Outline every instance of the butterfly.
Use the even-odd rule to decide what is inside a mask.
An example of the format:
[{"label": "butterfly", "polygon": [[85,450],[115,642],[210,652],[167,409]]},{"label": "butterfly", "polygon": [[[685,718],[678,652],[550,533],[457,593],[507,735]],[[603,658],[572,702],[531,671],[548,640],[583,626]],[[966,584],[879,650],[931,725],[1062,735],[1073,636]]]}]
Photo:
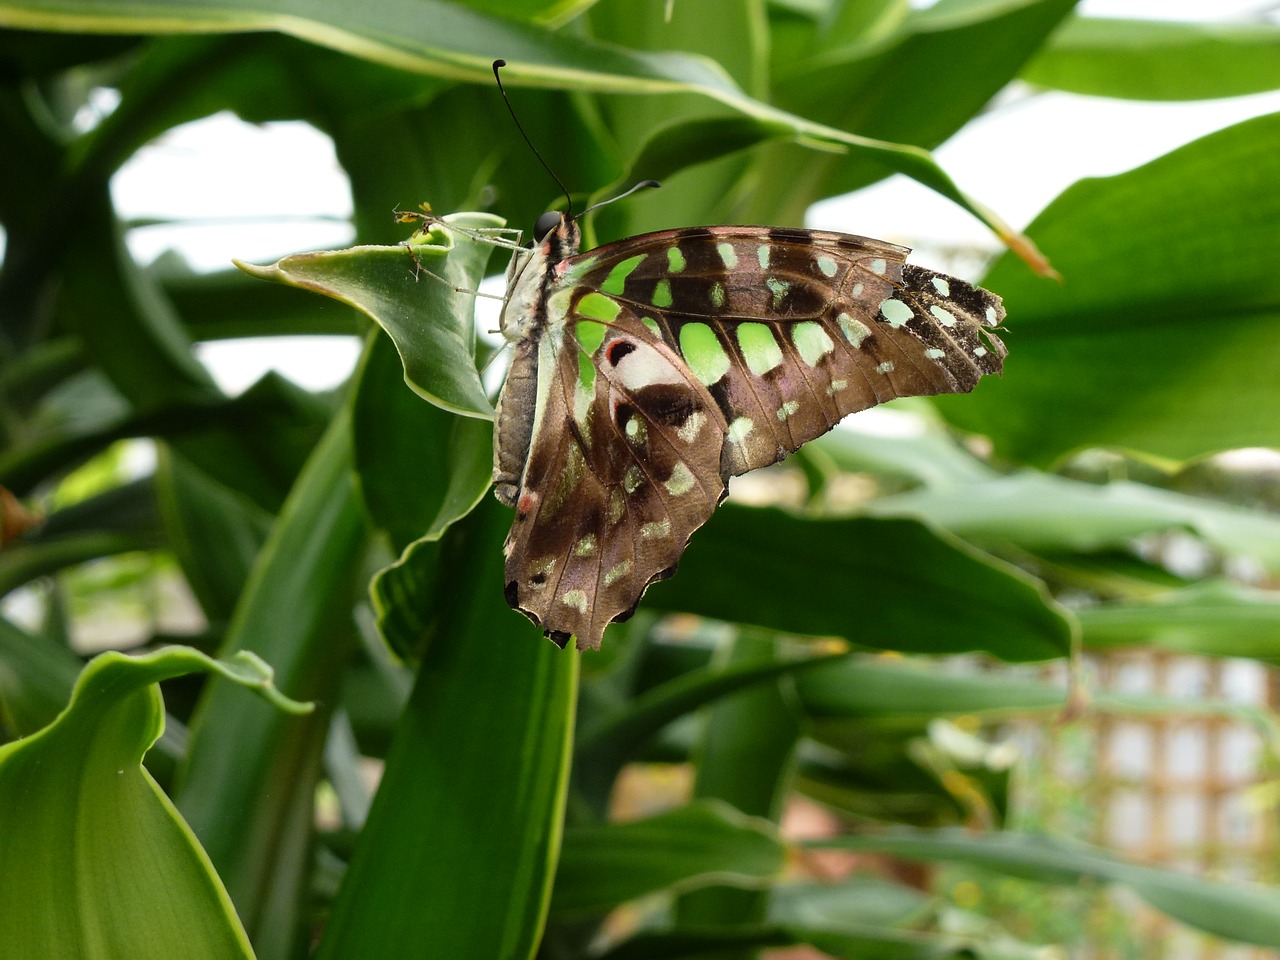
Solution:
[{"label": "butterfly", "polygon": [[583,252],[577,219],[553,212],[538,218],[532,246],[515,251],[499,326],[515,353],[497,405],[493,474],[497,498],[516,512],[505,546],[505,598],[562,648],[574,636],[579,649],[598,649],[605,627],[632,615],[649,584],[672,576],[689,539],[725,498],[729,478],[781,460],[852,413],[897,397],[969,392],[984,374],[1000,373],[1007,350],[992,330],[1005,316],[1000,298],[961,280],[905,263],[908,249],[882,241],[834,232],[758,226],[714,226],[647,233]]}]

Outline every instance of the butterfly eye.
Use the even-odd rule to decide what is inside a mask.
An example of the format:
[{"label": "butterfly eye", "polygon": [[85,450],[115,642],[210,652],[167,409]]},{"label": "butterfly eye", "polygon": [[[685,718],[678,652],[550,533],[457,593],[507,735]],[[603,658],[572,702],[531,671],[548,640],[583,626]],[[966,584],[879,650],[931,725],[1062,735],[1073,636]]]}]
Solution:
[{"label": "butterfly eye", "polygon": [[538,218],[535,224],[533,234],[536,240],[540,242],[545,239],[548,235],[560,225],[562,215],[554,211],[549,211]]}]

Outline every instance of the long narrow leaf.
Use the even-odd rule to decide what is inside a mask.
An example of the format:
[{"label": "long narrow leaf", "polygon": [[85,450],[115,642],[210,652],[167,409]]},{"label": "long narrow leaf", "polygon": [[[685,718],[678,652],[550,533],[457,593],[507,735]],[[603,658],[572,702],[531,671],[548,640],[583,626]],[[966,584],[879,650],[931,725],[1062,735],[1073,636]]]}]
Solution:
[{"label": "long narrow leaf", "polygon": [[872,850],[915,859],[957,861],[1044,883],[1069,884],[1086,877],[1124,884],[1154,906],[1185,923],[1226,938],[1265,946],[1280,947],[1280,893],[1267,887],[1215,882],[1198,876],[1126,863],[1085,845],[1026,835],[1008,834],[972,835],[952,830],[926,831],[900,829],[876,836],[848,836],[813,844],[817,846],[848,850]]},{"label": "long narrow leaf", "polygon": [[[309,862],[307,843],[312,832],[314,793],[328,714],[319,713],[301,721],[243,704],[225,685],[213,684],[205,691],[192,723],[188,760],[180,773],[176,802],[204,844],[237,905],[261,955],[286,956],[296,935]],[[320,702],[327,712],[334,702],[343,664],[353,644],[352,608],[360,566],[363,526],[352,482],[349,416],[337,416],[300,478],[257,561],[224,640],[224,651],[250,650],[275,664],[280,684],[293,694]]]},{"label": "long narrow leaf", "polygon": [[437,600],[441,629],[427,648],[387,758],[385,773],[333,909],[317,956],[322,960],[391,956],[481,957],[502,960],[532,958],[541,936],[558,852],[572,738],[578,654],[557,649],[503,602],[501,541],[509,515],[491,500],[453,528],[445,542],[445,569],[468,572]]},{"label": "long narrow leaf", "polygon": [[1280,27],[1272,23],[1185,22],[1075,16],[1065,22],[1035,59],[1025,66],[1021,77],[1030,83],[1087,95],[1161,101],[1223,98],[1267,91],[1280,87]]},{"label": "long narrow leaf", "polygon": [[1073,629],[1064,611],[1048,598],[1043,586],[1019,571],[927,526],[907,521],[869,519],[809,520],[771,509],[750,509],[725,505],[693,539],[681,562],[679,575],[650,589],[645,601],[648,607],[687,611],[714,618],[815,635],[842,636],[859,645],[915,652],[965,652],[982,649],[1007,660],[1032,660],[1064,655]]},{"label": "long narrow leaf", "polygon": [[758,887],[778,878],[785,864],[785,850],[768,821],[745,816],[724,803],[704,800],[641,821],[567,828],[552,900],[552,909],[559,913],[599,911],[653,892],[670,889],[686,890],[712,883],[728,883]]}]

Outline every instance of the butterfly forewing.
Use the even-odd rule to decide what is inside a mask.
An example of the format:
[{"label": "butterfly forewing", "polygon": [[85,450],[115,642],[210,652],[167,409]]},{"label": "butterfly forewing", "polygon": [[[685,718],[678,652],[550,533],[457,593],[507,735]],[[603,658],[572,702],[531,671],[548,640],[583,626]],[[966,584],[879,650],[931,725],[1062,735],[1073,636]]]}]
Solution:
[{"label": "butterfly forewing", "polygon": [[580,647],[597,647],[606,624],[629,615],[650,582],[671,574],[691,534],[715,511],[729,477],[781,459],[852,413],[896,397],[968,391],[986,373],[999,372],[1006,350],[988,329],[1004,318],[999,298],[961,281],[904,263],[907,249],[870,239],[828,232],[754,227],[714,227],[647,234],[574,256],[569,223],[544,241],[545,269],[512,284],[511,301],[530,305],[507,335],[517,341],[517,358],[501,400],[494,461],[499,496],[518,510],[507,546],[507,599],[561,643],[576,634]]},{"label": "butterfly forewing", "polygon": [[778,461],[850,414],[896,397],[968,391],[984,373],[999,372],[1005,347],[985,329],[1004,318],[999,299],[962,281],[904,264],[907,249],[872,239],[821,231],[751,227],[711,227],[643,235],[588,253],[581,281],[650,317],[716,399],[729,425],[722,472],[727,477]]}]

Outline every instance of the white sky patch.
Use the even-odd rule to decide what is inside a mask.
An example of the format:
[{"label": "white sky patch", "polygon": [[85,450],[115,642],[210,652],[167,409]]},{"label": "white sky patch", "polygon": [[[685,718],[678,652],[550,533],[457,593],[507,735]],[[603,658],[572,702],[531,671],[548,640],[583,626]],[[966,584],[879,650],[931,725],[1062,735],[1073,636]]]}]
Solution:
[{"label": "white sky patch", "polygon": [[361,349],[360,339],[349,336],[279,336],[208,341],[197,344],[196,354],[209,370],[222,390],[232,396],[238,395],[272,369],[300,386],[312,391],[332,389],[345,381],[354,368]]},{"label": "white sky patch", "polygon": [[136,152],[112,179],[112,194],[119,215],[125,220],[148,219],[183,221],[136,228],[129,232],[129,248],[141,262],[148,263],[166,249],[174,249],[198,272],[228,269],[232,258],[266,262],[290,253],[349,244],[355,235],[350,222],[353,206],[349,182],[336,157],[331,139],[303,121],[248,124],[226,111],[173,129]]}]

